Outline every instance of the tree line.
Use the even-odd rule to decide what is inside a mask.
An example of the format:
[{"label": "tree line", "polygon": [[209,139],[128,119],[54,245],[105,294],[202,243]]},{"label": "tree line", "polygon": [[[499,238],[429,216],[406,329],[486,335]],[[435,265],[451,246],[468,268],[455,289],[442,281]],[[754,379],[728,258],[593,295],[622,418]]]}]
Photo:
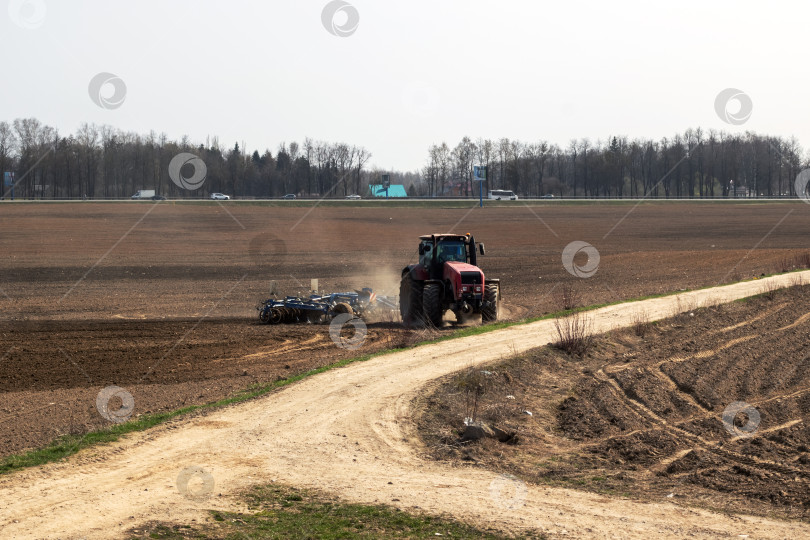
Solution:
[{"label": "tree line", "polygon": [[[0,124],[0,172],[14,171],[16,182],[14,196],[20,198],[127,198],[140,189],[152,189],[168,197],[205,197],[211,192],[223,192],[239,197],[279,197],[288,193],[316,197],[341,197],[351,194],[369,195],[368,184],[378,184],[384,171],[394,184],[405,184],[410,196],[446,196],[477,197],[479,188],[473,177],[473,166],[486,166],[488,173],[483,189],[508,189],[526,198],[553,195],[559,197],[766,197],[795,196],[794,182],[799,172],[810,167],[810,160],[795,138],[694,129],[658,141],[614,136],[593,143],[587,138],[572,141],[565,147],[543,141],[530,143],[504,138],[497,140],[465,137],[452,149],[445,143],[430,145],[426,166],[415,172],[369,170],[370,152],[361,146],[306,139],[302,142],[281,143],[275,152],[246,152],[243,144],[224,149],[215,136],[198,145],[188,139],[170,140],[166,134],[125,132],[106,125],[83,124],[73,135],[61,136],[58,130],[30,117]],[[205,163],[207,176],[201,188],[191,191],[178,187],[169,176],[169,162],[181,152],[193,153]],[[3,187],[3,195],[8,198],[11,189]]]},{"label": "tree line", "polygon": [[[302,143],[282,143],[274,154],[269,151],[248,153],[237,143],[231,148],[224,150],[216,137],[208,139],[205,144],[194,144],[186,137],[176,141],[152,132],[145,136],[116,129],[105,125],[83,124],[75,134],[63,136],[54,128],[43,124],[34,117],[0,123],[0,171],[14,171],[16,180],[14,198],[127,198],[140,189],[152,189],[167,197],[206,197],[209,193],[222,192],[241,197],[278,197],[290,193],[302,196],[341,196],[368,191],[367,183],[378,183],[381,172],[364,170],[372,154],[364,148],[343,143],[332,143],[307,139]],[[175,184],[169,176],[169,162],[181,152],[191,153],[202,159],[206,169],[206,179],[199,189],[190,192]],[[191,177],[195,170],[180,169],[184,177]],[[3,196],[10,197],[10,188],[3,187]]]},{"label": "tree line", "polygon": [[737,134],[690,128],[683,133],[656,141],[614,136],[593,143],[587,138],[572,141],[564,148],[544,141],[529,143],[503,138],[499,140],[464,138],[452,149],[445,142],[429,147],[427,164],[422,171],[423,180],[419,193],[428,196],[456,195],[473,197],[479,190],[473,176],[474,165],[486,166],[488,173],[483,189],[506,189],[523,196],[595,197],[599,198],[678,197],[764,197],[795,196],[794,185],[797,174],[810,166],[810,159],[803,151],[797,140],[751,133]]}]

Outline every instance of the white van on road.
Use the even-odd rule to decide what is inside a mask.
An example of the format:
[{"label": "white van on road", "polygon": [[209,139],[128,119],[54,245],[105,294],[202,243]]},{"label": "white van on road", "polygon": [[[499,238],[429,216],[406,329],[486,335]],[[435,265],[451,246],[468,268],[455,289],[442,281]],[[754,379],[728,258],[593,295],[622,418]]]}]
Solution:
[{"label": "white van on road", "polygon": [[488,196],[489,199],[498,200],[517,200],[518,196],[514,192],[510,190],[490,190]]}]

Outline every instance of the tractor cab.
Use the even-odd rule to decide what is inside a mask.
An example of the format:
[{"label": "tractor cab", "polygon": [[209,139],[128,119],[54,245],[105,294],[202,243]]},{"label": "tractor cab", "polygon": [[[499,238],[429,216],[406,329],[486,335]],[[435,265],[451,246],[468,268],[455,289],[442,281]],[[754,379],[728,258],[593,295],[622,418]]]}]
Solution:
[{"label": "tractor cab", "polygon": [[[427,269],[431,279],[442,279],[444,264],[450,262],[467,263],[474,266],[477,264],[476,244],[474,238],[470,235],[434,234],[420,237],[419,254],[419,263],[423,268]],[[481,254],[485,254],[483,244],[478,244]]]}]

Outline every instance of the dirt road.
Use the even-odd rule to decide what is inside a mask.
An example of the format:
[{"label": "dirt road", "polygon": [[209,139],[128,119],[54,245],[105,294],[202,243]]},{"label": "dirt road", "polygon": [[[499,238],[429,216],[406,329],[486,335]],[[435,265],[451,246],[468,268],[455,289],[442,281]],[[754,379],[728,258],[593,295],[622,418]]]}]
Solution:
[{"label": "dirt road", "polygon": [[[448,513],[463,521],[510,531],[539,530],[550,536],[648,538],[653,536],[734,537],[797,537],[810,535],[809,524],[784,522],[758,517],[719,514],[665,503],[644,503],[558,488],[525,485],[480,469],[450,468],[421,458],[410,410],[411,401],[433,380],[464,367],[485,363],[550,342],[554,337],[553,321],[542,321],[525,326],[416,348],[318,375],[277,393],[183,423],[176,423],[131,436],[119,443],[82,452],[68,461],[0,478],[0,528],[7,537],[95,538],[121,536],[128,529],[147,520],[184,521],[204,518],[204,509],[233,507],[229,495],[250,484],[272,480],[334,492],[349,501],[392,504],[407,510],[416,508],[433,513]],[[787,286],[796,278],[795,274],[604,308],[591,313],[596,332],[630,324],[633,315],[643,309],[655,320],[698,305],[725,302],[761,292],[769,280]],[[215,484],[208,498],[191,499],[178,490],[178,476],[187,467],[201,467]],[[192,494],[205,489],[192,482]],[[810,271],[801,274],[807,282]]]}]

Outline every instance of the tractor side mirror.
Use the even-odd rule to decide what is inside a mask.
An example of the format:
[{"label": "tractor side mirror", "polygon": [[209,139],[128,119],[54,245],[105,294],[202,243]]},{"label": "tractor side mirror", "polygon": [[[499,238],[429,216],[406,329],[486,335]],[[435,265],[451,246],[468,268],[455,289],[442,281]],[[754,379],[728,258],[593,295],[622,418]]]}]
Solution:
[{"label": "tractor side mirror", "polygon": [[479,251],[481,255],[485,255],[485,247],[483,243],[479,243]]}]

